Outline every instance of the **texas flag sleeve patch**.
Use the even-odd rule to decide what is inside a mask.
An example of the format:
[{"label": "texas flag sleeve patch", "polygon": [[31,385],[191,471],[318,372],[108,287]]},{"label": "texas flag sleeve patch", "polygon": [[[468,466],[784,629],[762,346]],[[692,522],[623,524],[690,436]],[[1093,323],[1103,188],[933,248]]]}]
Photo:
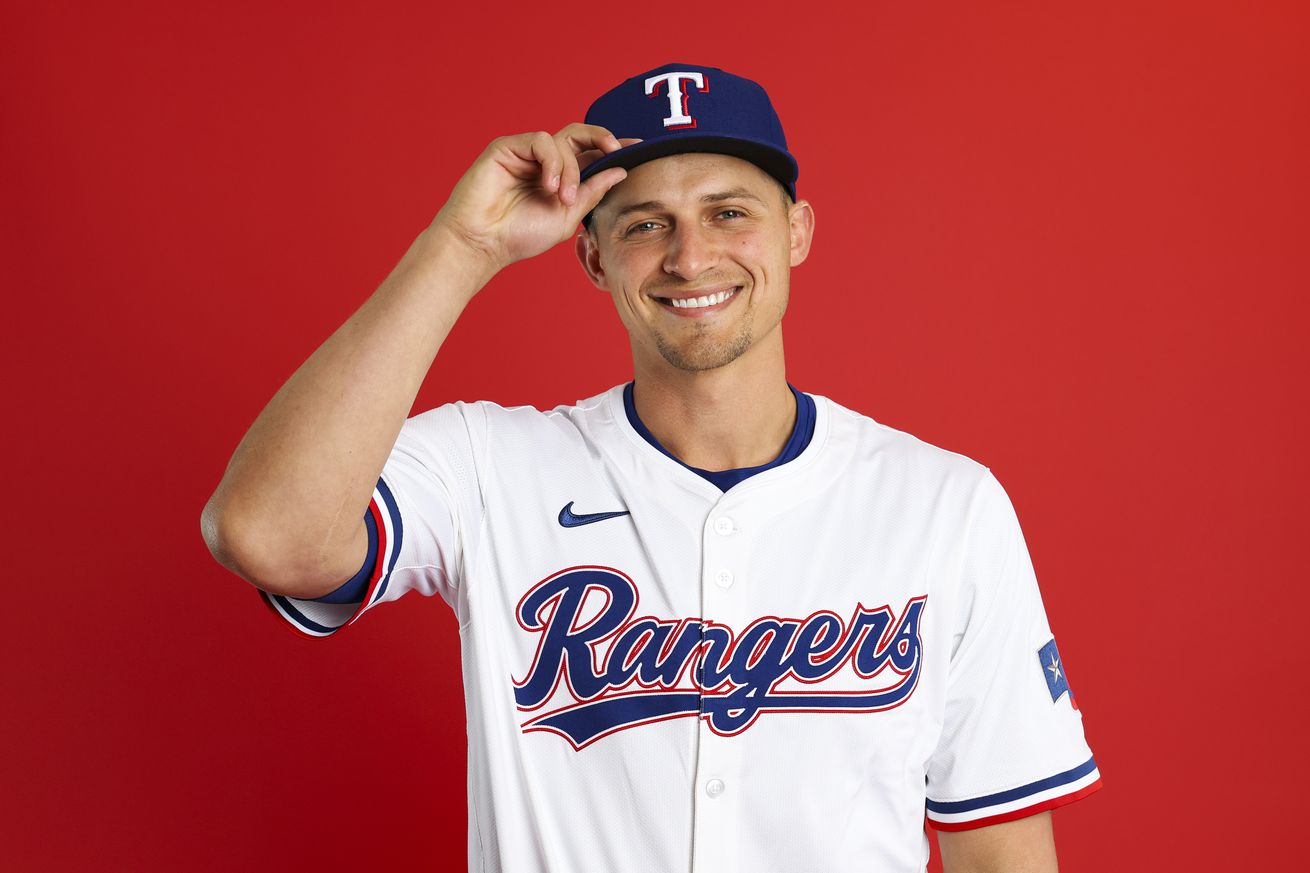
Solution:
[{"label": "texas flag sleeve patch", "polygon": [[1072,696],[1054,638],[1039,649],[1038,655],[1044,677],[1053,702],[1058,701],[1061,696],[1068,693],[1072,701]]}]

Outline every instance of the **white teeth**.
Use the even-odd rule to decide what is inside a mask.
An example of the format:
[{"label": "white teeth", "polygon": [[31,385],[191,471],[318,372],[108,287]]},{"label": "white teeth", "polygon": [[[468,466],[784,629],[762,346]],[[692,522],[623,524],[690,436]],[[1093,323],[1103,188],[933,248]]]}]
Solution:
[{"label": "white teeth", "polygon": [[685,299],[671,299],[670,303],[676,308],[702,308],[718,304],[728,299],[737,289],[729,289],[715,294]]}]

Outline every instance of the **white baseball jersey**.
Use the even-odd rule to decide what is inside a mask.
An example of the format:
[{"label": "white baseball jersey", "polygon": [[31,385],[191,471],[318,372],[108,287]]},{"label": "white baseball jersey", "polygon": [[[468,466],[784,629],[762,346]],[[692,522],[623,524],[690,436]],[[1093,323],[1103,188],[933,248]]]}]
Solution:
[{"label": "white baseball jersey", "polygon": [[1088,794],[1101,783],[1053,641],[1020,527],[1006,494],[987,468],[816,396],[814,437],[798,457],[722,492],[642,438],[625,415],[621,386],[581,403],[547,412],[483,402],[442,406],[407,420],[381,476],[370,509],[378,560],[365,601],[356,607],[264,595],[273,609],[302,632],[323,637],[410,590],[443,596],[459,619],[469,744],[469,864],[472,871],[584,873],[697,871],[923,871],[929,854],[924,820],[941,829],[976,827],[1033,814]]}]

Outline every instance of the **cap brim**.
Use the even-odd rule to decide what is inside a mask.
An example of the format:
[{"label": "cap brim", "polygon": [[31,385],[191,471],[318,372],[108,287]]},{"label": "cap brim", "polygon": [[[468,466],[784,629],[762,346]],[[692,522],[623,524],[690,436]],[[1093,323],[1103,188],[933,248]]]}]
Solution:
[{"label": "cap brim", "polygon": [[581,171],[582,182],[599,172],[614,167],[630,169],[648,161],[681,153],[711,153],[728,155],[750,161],[778,180],[794,200],[797,164],[790,154],[779,150],[773,145],[757,140],[740,137],[729,137],[707,133],[664,137],[633,144],[607,154]]}]

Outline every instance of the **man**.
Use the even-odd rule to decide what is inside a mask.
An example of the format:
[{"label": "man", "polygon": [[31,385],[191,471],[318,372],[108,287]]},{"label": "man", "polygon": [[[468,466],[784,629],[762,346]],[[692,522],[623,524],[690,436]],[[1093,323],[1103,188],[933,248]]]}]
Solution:
[{"label": "man", "polygon": [[[1048,627],[1019,526],[1005,493],[986,468],[787,385],[781,331],[792,269],[805,261],[814,231],[814,208],[795,196],[796,167],[769,99],[759,85],[714,68],[676,64],[638,75],[599,98],[580,125],[493,141],[377,292],[286,382],[240,444],[202,519],[207,541],[219,561],[263,590],[268,605],[301,632],[322,637],[410,589],[443,596],[459,618],[470,741],[470,869],[515,871],[924,870],[928,853],[924,819],[937,828],[947,871],[1056,869],[1048,810],[1089,793],[1101,784]],[[506,264],[536,255],[573,235],[577,256],[590,281],[610,294],[631,340],[635,380],[591,399],[546,413],[485,403],[452,403],[405,420],[424,376],[464,305]]]}]

